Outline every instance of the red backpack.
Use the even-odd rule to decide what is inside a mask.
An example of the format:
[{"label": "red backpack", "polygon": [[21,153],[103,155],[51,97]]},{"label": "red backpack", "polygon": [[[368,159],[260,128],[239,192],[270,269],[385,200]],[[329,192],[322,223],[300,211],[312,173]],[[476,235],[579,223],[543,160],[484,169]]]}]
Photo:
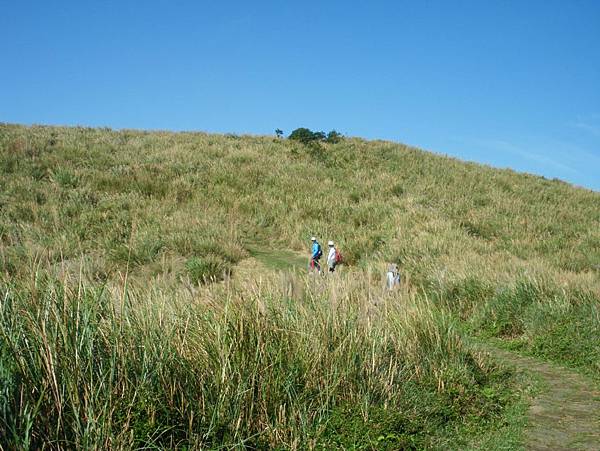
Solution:
[{"label": "red backpack", "polygon": [[338,249],[336,247],[335,258],[335,263],[338,264],[342,263],[343,257],[342,259],[342,255]]}]

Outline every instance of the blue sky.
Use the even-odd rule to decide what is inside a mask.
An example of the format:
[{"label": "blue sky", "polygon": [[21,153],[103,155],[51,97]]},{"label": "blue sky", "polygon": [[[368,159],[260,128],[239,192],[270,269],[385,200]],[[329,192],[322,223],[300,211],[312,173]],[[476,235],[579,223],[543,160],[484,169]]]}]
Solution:
[{"label": "blue sky", "polygon": [[0,1],[0,122],[31,123],[268,134],[280,127],[287,133],[300,126],[321,130],[335,129],[348,135],[395,140],[464,159],[554,177],[600,191],[600,0],[494,1],[315,1],[289,2],[263,1],[58,1]]}]

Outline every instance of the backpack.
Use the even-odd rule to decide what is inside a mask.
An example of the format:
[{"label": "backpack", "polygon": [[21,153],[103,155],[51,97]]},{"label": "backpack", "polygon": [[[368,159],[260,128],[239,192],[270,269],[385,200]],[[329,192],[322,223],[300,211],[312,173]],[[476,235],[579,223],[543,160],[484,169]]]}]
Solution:
[{"label": "backpack", "polygon": [[343,259],[342,260],[342,255],[336,247],[335,260],[336,265],[341,263]]},{"label": "backpack", "polygon": [[317,253],[315,259],[318,260],[322,257],[323,252],[322,251],[321,245],[318,243],[317,242],[318,248]]}]

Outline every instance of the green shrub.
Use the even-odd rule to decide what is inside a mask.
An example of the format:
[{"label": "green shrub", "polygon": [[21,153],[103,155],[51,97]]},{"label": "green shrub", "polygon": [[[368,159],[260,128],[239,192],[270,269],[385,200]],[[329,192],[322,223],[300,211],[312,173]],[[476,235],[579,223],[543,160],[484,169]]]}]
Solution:
[{"label": "green shrub", "polygon": [[323,132],[313,132],[307,128],[299,128],[292,131],[288,138],[291,140],[298,141],[304,144],[309,144],[317,142],[322,139]]},{"label": "green shrub", "polygon": [[292,140],[298,141],[304,144],[316,143],[320,141],[323,141],[326,137],[325,133],[321,131],[314,132],[307,128],[299,128],[292,131],[288,138]]},{"label": "green shrub", "polygon": [[332,144],[336,144],[342,141],[343,137],[343,135],[334,130],[331,130],[327,135],[325,139],[325,142]]},{"label": "green shrub", "polygon": [[337,144],[343,139],[343,135],[334,130],[333,130],[326,134],[322,131],[314,131],[314,132],[307,128],[299,128],[292,131],[288,138],[291,140],[298,141],[305,145],[311,144],[315,144],[319,142],[324,142],[332,144]]}]

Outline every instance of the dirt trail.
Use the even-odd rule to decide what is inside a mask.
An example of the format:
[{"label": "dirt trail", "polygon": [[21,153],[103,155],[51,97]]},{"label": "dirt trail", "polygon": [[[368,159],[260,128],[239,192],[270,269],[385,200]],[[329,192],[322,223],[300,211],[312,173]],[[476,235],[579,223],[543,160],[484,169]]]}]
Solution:
[{"label": "dirt trail", "polygon": [[523,357],[504,350],[486,347],[487,351],[502,361],[522,370],[529,372],[540,378],[543,389],[531,402],[528,414],[529,424],[525,432],[525,447],[529,450],[600,450],[600,390],[589,380],[574,372],[550,363],[527,357]]}]

